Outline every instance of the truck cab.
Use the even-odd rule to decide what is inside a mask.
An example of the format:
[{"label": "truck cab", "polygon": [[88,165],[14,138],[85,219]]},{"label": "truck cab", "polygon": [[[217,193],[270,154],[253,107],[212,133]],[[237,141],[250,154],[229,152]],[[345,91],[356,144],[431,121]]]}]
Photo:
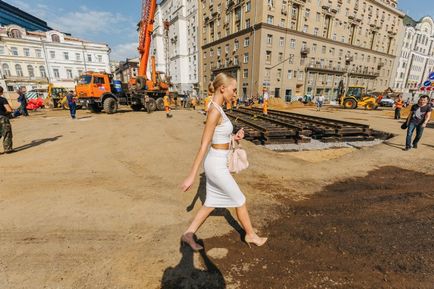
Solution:
[{"label": "truck cab", "polygon": [[90,108],[94,112],[100,112],[103,110],[107,113],[111,114],[116,112],[118,108],[118,101],[119,95],[113,91],[113,78],[111,74],[94,72],[89,71],[83,74],[80,78],[75,88],[76,96],[78,100],[78,104]]}]

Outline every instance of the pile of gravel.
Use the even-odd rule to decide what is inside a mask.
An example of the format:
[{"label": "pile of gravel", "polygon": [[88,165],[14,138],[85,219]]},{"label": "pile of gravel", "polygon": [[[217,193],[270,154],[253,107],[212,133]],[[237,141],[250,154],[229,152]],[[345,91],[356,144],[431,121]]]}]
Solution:
[{"label": "pile of gravel", "polygon": [[367,147],[377,145],[385,141],[381,139],[376,139],[372,141],[362,141],[346,142],[324,143],[318,140],[312,139],[310,143],[292,144],[274,144],[264,145],[265,148],[275,151],[305,151],[320,150],[338,148],[356,148]]}]

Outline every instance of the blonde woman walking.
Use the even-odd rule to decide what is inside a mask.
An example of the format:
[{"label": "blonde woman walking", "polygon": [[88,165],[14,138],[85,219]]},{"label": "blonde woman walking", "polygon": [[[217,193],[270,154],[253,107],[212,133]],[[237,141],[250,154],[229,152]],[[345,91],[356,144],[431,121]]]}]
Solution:
[{"label": "blonde woman walking", "polygon": [[[267,240],[267,238],[261,238],[254,231],[250,219],[246,205],[246,200],[244,195],[231,175],[227,167],[227,160],[233,127],[231,122],[222,109],[224,102],[231,103],[234,97],[236,97],[237,83],[233,77],[220,72],[209,87],[209,91],[213,96],[209,106],[208,115],[203,134],[200,148],[196,156],[190,173],[181,185],[183,192],[188,191],[193,184],[203,160],[205,157],[204,166],[206,177],[206,199],[204,204],[198,212],[190,225],[182,236],[182,241],[187,244],[196,252],[204,248],[195,242],[194,237],[195,233],[213,210],[216,208],[236,208],[236,213],[238,218],[246,233],[245,238],[245,242],[250,246],[251,243],[258,246],[262,246]],[[233,136],[236,142],[244,138],[244,132],[242,128]]]}]

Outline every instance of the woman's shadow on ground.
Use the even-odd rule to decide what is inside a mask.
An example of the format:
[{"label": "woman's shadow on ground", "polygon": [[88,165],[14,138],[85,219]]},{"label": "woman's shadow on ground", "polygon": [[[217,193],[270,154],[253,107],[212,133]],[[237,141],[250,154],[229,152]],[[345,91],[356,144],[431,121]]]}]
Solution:
[{"label": "woman's shadow on ground", "polygon": [[[231,226],[239,233],[241,241],[242,240],[244,240],[245,234],[245,232],[241,225],[234,218],[228,209],[222,208],[216,208],[211,214],[210,216],[223,216],[230,226]],[[190,205],[186,208],[187,212],[188,212],[192,211],[197,201],[200,200],[203,206],[206,198],[206,177],[204,172],[200,176],[200,181],[199,186],[197,192]]]},{"label": "woman's shadow on ground", "polygon": [[205,247],[202,240],[197,240],[196,242],[203,246],[204,250],[201,250],[200,253],[205,269],[197,269],[194,264],[194,252],[190,247],[181,243],[180,248],[180,252],[182,253],[182,257],[179,263],[174,267],[170,267],[165,270],[162,278],[161,285],[161,289],[188,289],[192,288],[199,289],[225,289],[226,287],[225,281],[223,276],[219,269],[215,265],[208,257],[205,252]]}]

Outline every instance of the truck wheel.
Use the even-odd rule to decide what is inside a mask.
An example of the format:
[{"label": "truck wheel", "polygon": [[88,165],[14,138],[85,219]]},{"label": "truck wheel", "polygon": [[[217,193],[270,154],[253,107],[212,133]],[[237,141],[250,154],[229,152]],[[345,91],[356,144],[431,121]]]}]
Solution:
[{"label": "truck wheel", "polygon": [[132,110],[135,111],[140,111],[141,110],[143,106],[139,104],[134,104],[136,105],[131,105]]},{"label": "truck wheel", "polygon": [[365,109],[370,110],[376,109],[375,108],[375,104],[371,102],[368,102],[365,107]]},{"label": "truck wheel", "polygon": [[112,114],[117,112],[118,107],[116,99],[110,97],[105,99],[103,104],[104,108],[104,111],[108,114]]},{"label": "truck wheel", "polygon": [[355,109],[357,105],[356,101],[354,99],[348,98],[349,99],[344,99],[344,103],[343,101],[344,107],[346,109]]},{"label": "truck wheel", "polygon": [[159,97],[161,98],[159,98],[156,100],[156,104],[157,110],[162,111],[164,111],[164,103],[163,98]]},{"label": "truck wheel", "polygon": [[147,108],[149,108],[149,111],[152,112],[156,110],[157,110],[157,105],[156,101],[152,98],[149,98],[147,105]]},{"label": "truck wheel", "polygon": [[99,113],[101,112],[101,108],[98,106],[99,105],[95,103],[90,105],[89,104],[89,108],[91,112],[95,113]]}]

